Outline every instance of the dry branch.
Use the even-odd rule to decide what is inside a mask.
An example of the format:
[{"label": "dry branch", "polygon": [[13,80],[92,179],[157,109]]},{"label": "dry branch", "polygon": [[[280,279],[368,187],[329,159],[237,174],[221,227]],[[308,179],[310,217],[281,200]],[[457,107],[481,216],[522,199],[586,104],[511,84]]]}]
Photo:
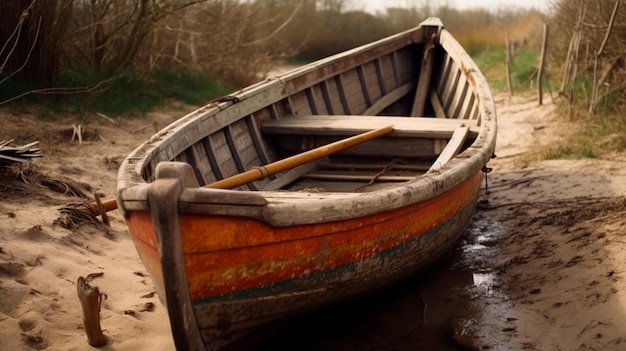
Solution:
[{"label": "dry branch", "polygon": [[618,9],[619,7],[620,1],[616,1],[609,23],[608,27],[601,45],[595,55],[594,67],[593,82],[593,89],[590,101],[589,110],[590,114],[594,112],[598,102],[598,93],[600,82],[598,78],[599,62],[600,57],[604,51],[613,27]]},{"label": "dry branch", "polygon": [[132,132],[134,131],[129,130],[121,125],[119,122],[112,118],[102,113],[98,112],[96,114],[97,116],[106,120],[110,122],[126,132],[130,134],[134,133]]},{"label": "dry branch", "polygon": [[580,45],[580,41],[582,34],[582,22],[586,15],[587,8],[585,3],[581,0],[577,22],[569,46],[566,57],[566,59],[563,80],[559,91],[559,95],[565,94],[565,92],[570,83],[575,80],[577,75],[578,59]]}]

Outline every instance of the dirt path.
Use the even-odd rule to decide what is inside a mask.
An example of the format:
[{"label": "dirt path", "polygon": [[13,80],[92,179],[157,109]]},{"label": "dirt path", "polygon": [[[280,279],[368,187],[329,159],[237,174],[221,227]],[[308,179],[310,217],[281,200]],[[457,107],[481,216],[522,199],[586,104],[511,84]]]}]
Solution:
[{"label": "dirt path", "polygon": [[[544,161],[523,169],[516,168],[516,158],[529,149],[554,138],[561,127],[552,114],[552,106],[537,107],[533,98],[517,97],[511,101],[498,97],[499,126],[498,157],[490,165],[494,170],[488,177],[489,193],[483,194],[481,208],[448,266],[403,287],[337,308],[339,314],[311,316],[303,328],[323,328],[322,333],[299,334],[295,347],[302,350],[414,350],[416,345],[485,350],[620,350],[626,340],[626,289],[623,277],[626,258],[623,249],[626,242],[625,222],[626,160],[596,161]],[[112,212],[112,227],[105,232],[89,226],[69,230],[55,223],[59,207],[77,199],[58,192],[65,189],[61,182],[49,189],[51,179],[78,183],[90,193],[114,194],[117,167],[124,156],[153,132],[152,120],[163,126],[184,113],[180,112],[154,114],[147,120],[124,121],[121,127],[94,116],[89,124],[86,143],[70,142],[72,120],[52,123],[36,119],[27,112],[1,111],[0,140],[15,138],[24,143],[40,139],[45,157],[23,169],[23,179],[0,178],[0,350],[89,350],[81,322],[81,313],[76,294],[76,278],[99,272],[105,273],[91,282],[106,295],[102,305],[102,323],[110,343],[102,350],[173,350],[166,312],[159,302],[120,217]],[[295,331],[286,327],[275,336],[285,342],[273,344],[273,349],[294,347],[286,338]]]}]

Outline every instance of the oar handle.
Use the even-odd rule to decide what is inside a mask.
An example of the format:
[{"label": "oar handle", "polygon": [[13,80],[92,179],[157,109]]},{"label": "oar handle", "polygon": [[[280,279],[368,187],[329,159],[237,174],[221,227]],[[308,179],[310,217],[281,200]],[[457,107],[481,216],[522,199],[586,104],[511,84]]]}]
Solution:
[{"label": "oar handle", "polygon": [[[105,200],[101,201],[101,202],[104,212],[108,212],[117,209],[118,207],[116,200],[116,198],[112,198]],[[92,215],[96,216],[101,215],[101,211],[98,207],[97,203],[92,203],[87,205],[87,209]]]}]

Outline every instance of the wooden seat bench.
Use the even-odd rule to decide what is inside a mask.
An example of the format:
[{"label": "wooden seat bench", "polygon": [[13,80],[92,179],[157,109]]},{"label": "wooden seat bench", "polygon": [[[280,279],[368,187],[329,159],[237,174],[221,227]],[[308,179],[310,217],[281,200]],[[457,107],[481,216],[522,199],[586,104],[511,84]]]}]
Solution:
[{"label": "wooden seat bench", "polygon": [[262,132],[266,134],[333,136],[341,136],[354,135],[388,125],[393,125],[394,129],[388,137],[433,138],[449,139],[458,127],[465,126],[469,127],[468,138],[475,138],[480,130],[476,120],[466,120],[426,117],[369,116],[341,115],[306,115],[308,116],[289,117],[276,120],[265,121],[261,126]]}]

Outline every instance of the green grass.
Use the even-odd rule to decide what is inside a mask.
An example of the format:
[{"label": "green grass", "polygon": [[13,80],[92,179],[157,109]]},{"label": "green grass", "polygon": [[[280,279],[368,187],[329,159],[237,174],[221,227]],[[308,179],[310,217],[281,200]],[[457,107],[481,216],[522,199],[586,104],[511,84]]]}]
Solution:
[{"label": "green grass", "polygon": [[[178,68],[169,70],[161,69],[142,74],[136,73],[127,73],[121,74],[113,72],[89,70],[73,70],[63,72],[57,84],[64,89],[64,93],[49,94],[45,95],[37,94],[31,94],[17,101],[21,103],[31,103],[40,104],[49,108],[46,112],[47,118],[54,118],[54,113],[71,113],[80,117],[85,115],[89,112],[100,112],[111,116],[141,114],[159,108],[165,108],[174,101],[192,105],[201,105],[213,98],[228,94],[232,90],[213,79],[199,72],[189,69]],[[8,81],[0,85],[0,101],[5,100],[22,92],[35,89],[20,82]],[[76,87],[83,92],[76,92]]]},{"label": "green grass", "polygon": [[[609,158],[615,155],[626,153],[626,121],[623,117],[626,107],[617,95],[606,95],[598,104],[594,114],[588,112],[587,100],[592,88],[592,83],[583,76],[578,78],[568,93],[574,95],[571,102],[564,98],[557,99],[557,111],[559,122],[564,126],[560,140],[537,149],[520,158],[518,166],[523,167],[540,160],[575,159],[598,159]],[[485,76],[494,92],[508,92],[506,80],[505,52],[504,48],[493,48],[481,52],[473,57],[475,61]],[[513,59],[511,67],[511,80],[514,94],[536,90],[536,74],[538,62],[538,52],[522,50]],[[559,83],[551,79],[548,74],[548,79],[544,80],[544,92],[547,83],[555,91]]]},{"label": "green grass", "polygon": [[[506,50],[503,48],[490,48],[480,52],[473,57],[474,60],[481,70],[493,90],[503,92],[508,91],[506,72]],[[510,68],[511,82],[513,93],[525,92],[536,88],[536,78],[538,62],[538,52],[530,50],[521,50],[512,58]]]}]

